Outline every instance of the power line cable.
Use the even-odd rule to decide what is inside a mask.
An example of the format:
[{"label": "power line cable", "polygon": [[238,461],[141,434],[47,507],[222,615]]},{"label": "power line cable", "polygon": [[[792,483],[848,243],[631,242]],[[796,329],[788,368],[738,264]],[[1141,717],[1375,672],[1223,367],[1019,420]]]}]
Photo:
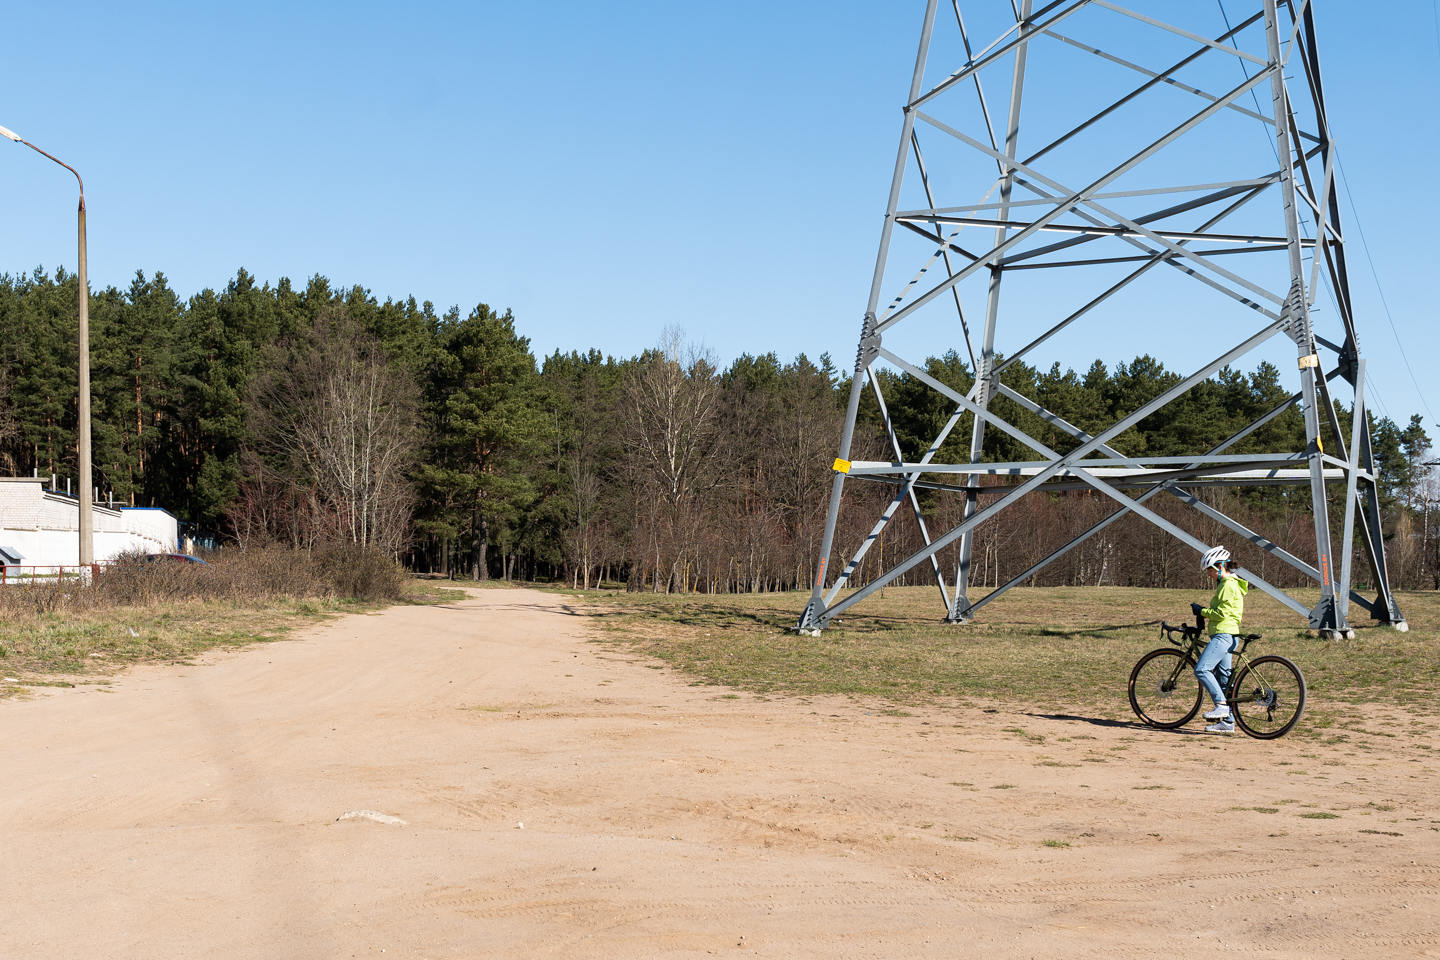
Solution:
[{"label": "power line cable", "polygon": [[[1351,211],[1387,321],[1390,326],[1403,362],[1417,393],[1417,397],[1432,422],[1436,419],[1431,411],[1408,359],[1407,351],[1400,337],[1381,284],[1348,183],[1337,149],[1336,160],[1339,182]],[[1366,382],[1372,397],[1387,419],[1392,419],[1371,377],[1367,375]],[[1440,0],[1432,0],[1432,10],[1435,15],[1437,53],[1440,53]],[[1262,121],[1259,121],[1278,164],[1281,162],[1276,144],[1269,134],[1269,126]],[[1296,210],[1306,235],[1314,232],[1303,210]],[[1223,0],[1216,0],[1228,31],[1233,29]],[[1331,303],[1338,315],[1339,307],[1334,292],[1328,284],[1322,284]],[[1251,94],[1257,113],[1261,112],[1256,91],[1252,89]],[[1248,69],[1243,61],[1238,61],[1242,74],[1249,80]]]},{"label": "power line cable", "polygon": [[[1277,147],[1269,132],[1269,127],[1264,120],[1259,120],[1263,131],[1278,165],[1280,161]],[[1222,0],[1216,0],[1227,30],[1227,34],[1234,34],[1234,29]],[[1261,107],[1256,90],[1252,86],[1250,93],[1257,114],[1264,115],[1264,111]],[[1237,62],[1246,81],[1251,79],[1244,60],[1237,57]]]},{"label": "power line cable", "polygon": [[[1279,168],[1282,164],[1275,138],[1271,134],[1271,125],[1263,120],[1256,120],[1260,125],[1265,139]],[[1297,216],[1307,238],[1313,239],[1314,229],[1305,210],[1297,207]],[[1222,0],[1216,0],[1228,32],[1233,33],[1234,29]],[[1250,93],[1257,114],[1263,114],[1256,89],[1252,87]],[[1237,62],[1247,82],[1250,77],[1245,61],[1237,57]],[[1327,284],[1326,289],[1338,314],[1338,304]],[[1311,257],[1315,256],[1312,250]]]},{"label": "power line cable", "polygon": [[[1282,166],[1277,143],[1271,132],[1271,125],[1262,119],[1256,119],[1262,130],[1262,134],[1274,157],[1278,168]],[[1367,375],[1366,382],[1375,405],[1379,407],[1383,416],[1390,420],[1390,415],[1379,393],[1375,388],[1373,379]],[[1313,240],[1315,231],[1304,209],[1297,208],[1298,219],[1304,236]],[[1326,276],[1326,281],[1320,285],[1337,316],[1341,313],[1336,295]],[[1234,33],[1234,28],[1222,0],[1216,0],[1228,33]],[[1257,114],[1263,114],[1256,90],[1252,87],[1250,94]],[[1248,81],[1250,76],[1245,62],[1237,58],[1237,62],[1242,72],[1242,76]],[[1313,246],[1308,259],[1312,260],[1317,255]]]},{"label": "power line cable", "polygon": [[1336,160],[1339,179],[1349,205],[1358,236],[1370,267],[1383,310],[1390,327],[1405,367],[1415,388],[1418,399],[1432,423],[1437,419],[1425,399],[1425,395],[1411,366],[1406,348],[1402,342],[1385,296],[1371,252],[1348,183],[1348,178],[1344,172],[1343,164],[1337,149]]},{"label": "power line cable", "polygon": [[1436,47],[1437,56],[1440,56],[1440,3],[1436,0],[1432,0],[1432,10],[1435,29]]}]

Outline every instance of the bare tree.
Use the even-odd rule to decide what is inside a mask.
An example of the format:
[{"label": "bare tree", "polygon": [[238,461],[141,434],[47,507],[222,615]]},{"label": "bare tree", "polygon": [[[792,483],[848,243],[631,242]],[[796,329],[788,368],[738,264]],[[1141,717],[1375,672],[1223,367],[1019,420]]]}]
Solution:
[{"label": "bare tree", "polygon": [[626,442],[632,450],[635,469],[646,496],[655,504],[650,546],[655,556],[655,589],[672,589],[684,591],[690,588],[692,564],[698,559],[699,536],[705,516],[703,494],[717,483],[716,445],[719,383],[713,358],[684,342],[681,329],[673,327],[664,330],[659,348],[646,353],[635,366],[626,384]]},{"label": "bare tree", "polygon": [[418,440],[418,393],[410,378],[386,358],[376,341],[361,331],[342,309],[322,310],[307,338],[291,347],[283,362],[275,363],[256,382],[249,406],[251,426],[259,442],[259,453],[285,480],[308,489],[320,510],[304,512],[315,528],[309,533],[396,552],[407,542],[414,495],[406,478]]}]

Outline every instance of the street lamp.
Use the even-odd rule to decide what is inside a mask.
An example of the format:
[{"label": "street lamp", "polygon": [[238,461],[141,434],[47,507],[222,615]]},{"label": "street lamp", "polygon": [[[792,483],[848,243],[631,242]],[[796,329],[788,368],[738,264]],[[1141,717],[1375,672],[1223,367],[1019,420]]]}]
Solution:
[{"label": "street lamp", "polygon": [[79,563],[86,577],[93,561],[92,506],[91,486],[92,482],[89,349],[88,344],[88,295],[86,241],[86,212],[82,179],[74,168],[25,140],[11,130],[0,125],[0,135],[28,147],[70,171],[76,177],[80,192],[78,210],[78,304],[79,382],[78,422],[79,489],[77,493]]}]

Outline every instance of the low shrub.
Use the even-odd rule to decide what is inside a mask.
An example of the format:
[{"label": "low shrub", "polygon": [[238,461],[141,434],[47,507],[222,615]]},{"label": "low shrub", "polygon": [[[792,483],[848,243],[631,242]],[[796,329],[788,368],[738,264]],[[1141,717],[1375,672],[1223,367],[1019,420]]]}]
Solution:
[{"label": "low shrub", "polygon": [[29,583],[11,582],[0,588],[0,617],[8,621],[30,616],[42,616],[60,612],[73,607],[75,595],[80,592],[79,584],[72,582],[42,581]]},{"label": "low shrub", "polygon": [[312,552],[276,545],[225,548],[209,556],[210,568],[202,568],[210,595],[221,596],[237,601],[274,599],[280,597],[313,597],[329,595],[329,591]]},{"label": "low shrub", "polygon": [[396,601],[404,596],[409,577],[403,567],[386,554],[373,548],[350,544],[337,544],[321,548],[316,554],[321,575],[335,595],[369,602]]},{"label": "low shrub", "polygon": [[202,565],[155,558],[139,552],[121,554],[97,574],[89,588],[75,599],[83,606],[141,606],[202,596],[208,593],[208,568]]},{"label": "low shrub", "polygon": [[265,603],[280,599],[335,598],[375,602],[398,601],[405,596],[409,578],[404,568],[383,552],[350,544],[329,544],[309,551],[280,546],[230,547],[206,555],[204,564],[158,559],[137,553],[123,555],[103,566],[88,585],[77,578],[9,584],[0,590],[0,616],[42,615],[121,607],[144,607],[186,600],[223,600],[240,604]]}]

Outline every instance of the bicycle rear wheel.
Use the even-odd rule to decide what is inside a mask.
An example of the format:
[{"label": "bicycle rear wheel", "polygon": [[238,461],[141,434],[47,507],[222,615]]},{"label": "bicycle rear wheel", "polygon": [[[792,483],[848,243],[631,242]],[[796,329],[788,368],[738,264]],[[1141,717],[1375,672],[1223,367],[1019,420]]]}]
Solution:
[{"label": "bicycle rear wheel", "polygon": [[1302,716],[1306,700],[1306,685],[1299,668],[1285,657],[1267,655],[1254,659],[1240,671],[1232,685],[1229,700],[1236,722],[1246,734],[1259,739],[1275,739],[1289,732]]},{"label": "bicycle rear wheel", "polygon": [[1161,648],[1150,652],[1143,656],[1133,669],[1128,684],[1129,700],[1136,715],[1147,724],[1164,729],[1175,729],[1190,721],[1200,709],[1202,692],[1199,681],[1193,671],[1193,664],[1178,650]]}]

